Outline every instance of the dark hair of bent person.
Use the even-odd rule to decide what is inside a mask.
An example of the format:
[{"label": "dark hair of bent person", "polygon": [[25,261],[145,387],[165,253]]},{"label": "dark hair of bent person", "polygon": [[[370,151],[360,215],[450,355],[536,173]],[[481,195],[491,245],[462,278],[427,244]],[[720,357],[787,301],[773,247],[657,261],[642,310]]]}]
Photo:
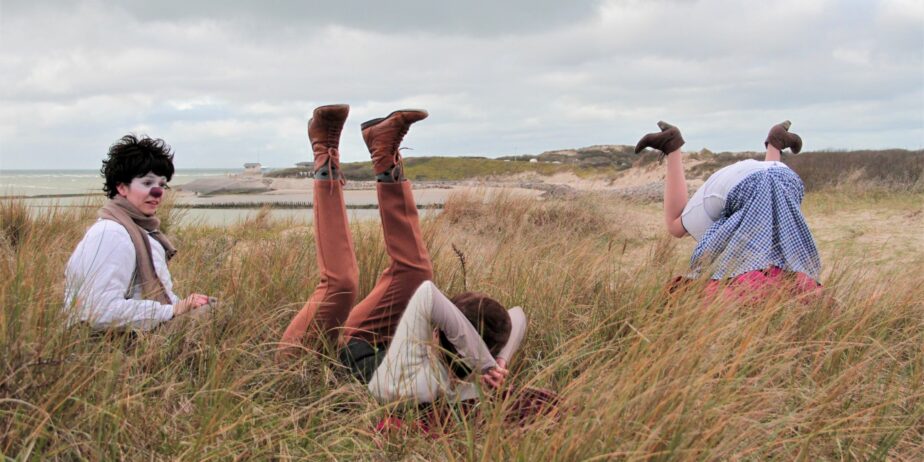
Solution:
[{"label": "dark hair of bent person", "polygon": [[105,179],[103,190],[111,200],[117,193],[117,184],[130,184],[134,178],[143,176],[150,172],[165,177],[170,181],[174,173],[173,154],[170,146],[161,139],[153,139],[147,136],[138,137],[133,134],[129,134],[124,136],[110,147],[101,169],[101,173]]},{"label": "dark hair of bent person", "polygon": [[[503,348],[509,339],[512,328],[510,317],[506,309],[502,304],[483,293],[477,292],[466,292],[452,297],[451,302],[455,305],[476,329],[485,343],[492,356],[496,356]],[[456,349],[441,330],[439,333],[440,345],[446,352],[446,358],[454,374],[459,378],[466,378],[472,373],[471,369],[460,360]]]}]

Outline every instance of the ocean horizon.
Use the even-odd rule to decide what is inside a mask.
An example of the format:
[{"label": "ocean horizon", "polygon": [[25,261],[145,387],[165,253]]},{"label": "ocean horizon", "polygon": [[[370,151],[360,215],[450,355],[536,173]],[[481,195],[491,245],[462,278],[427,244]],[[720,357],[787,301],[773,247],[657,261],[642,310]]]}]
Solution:
[{"label": "ocean horizon", "polygon": [[[102,193],[103,179],[99,169],[0,169],[0,196],[27,196],[68,195]],[[197,179],[241,173],[243,169],[204,168],[202,169],[177,169],[170,183],[174,186],[183,184]]]},{"label": "ocean horizon", "polygon": [[[9,199],[20,200],[37,214],[55,208],[84,207],[96,207],[103,202],[105,197],[102,190],[103,179],[98,169],[1,169],[0,174],[0,200]],[[189,208],[180,212],[180,221],[186,224],[229,225],[249,219],[261,212],[258,208],[245,209],[223,208]],[[207,169],[177,169],[169,185],[175,187],[199,179],[243,173],[242,168],[209,168]],[[304,210],[292,209],[274,209],[270,212],[274,218],[289,219],[305,224],[313,222],[313,214],[307,206]],[[348,213],[351,220],[378,219],[378,209],[351,209]],[[264,168],[264,172],[272,171],[272,168]]]}]

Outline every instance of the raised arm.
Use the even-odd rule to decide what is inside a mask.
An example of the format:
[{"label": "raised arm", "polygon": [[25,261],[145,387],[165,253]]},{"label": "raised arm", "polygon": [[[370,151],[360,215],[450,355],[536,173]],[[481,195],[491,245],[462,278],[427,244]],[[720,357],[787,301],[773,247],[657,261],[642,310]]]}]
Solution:
[{"label": "raised arm", "polygon": [[681,216],[688,200],[688,192],[683,168],[681,147],[685,143],[678,128],[660,120],[658,124],[661,131],[647,134],[638,142],[635,152],[638,153],[649,147],[661,151],[663,156],[667,156],[667,169],[665,181],[664,204],[664,217],[666,228],[671,235],[679,238],[685,236],[687,232],[681,221]]},{"label": "raised arm", "polygon": [[460,357],[467,365],[482,374],[498,365],[476,329],[453,303],[433,285],[431,320],[434,326],[444,333],[447,339],[455,346]]},{"label": "raised arm", "polygon": [[508,310],[511,321],[512,329],[508,341],[499,353],[497,357],[498,360],[503,360],[505,366],[511,359],[518,349],[525,335],[527,326],[527,319],[521,307],[515,307]]}]

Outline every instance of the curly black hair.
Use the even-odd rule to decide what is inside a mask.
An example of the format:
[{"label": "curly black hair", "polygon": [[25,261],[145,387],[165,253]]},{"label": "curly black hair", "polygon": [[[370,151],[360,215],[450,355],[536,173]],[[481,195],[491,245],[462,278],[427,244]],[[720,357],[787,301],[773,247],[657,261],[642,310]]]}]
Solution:
[{"label": "curly black hair", "polygon": [[169,182],[174,174],[173,153],[170,146],[162,139],[153,139],[147,136],[138,137],[132,133],[122,137],[109,148],[106,160],[103,160],[101,172],[105,179],[103,190],[111,200],[117,193],[117,184],[130,184],[134,178],[141,177],[151,172],[159,176],[166,177]]}]

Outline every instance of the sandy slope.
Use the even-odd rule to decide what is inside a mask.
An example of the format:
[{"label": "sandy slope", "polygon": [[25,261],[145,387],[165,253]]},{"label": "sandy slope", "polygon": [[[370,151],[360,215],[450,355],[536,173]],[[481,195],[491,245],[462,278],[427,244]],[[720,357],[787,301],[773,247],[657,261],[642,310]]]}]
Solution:
[{"label": "sandy slope", "polygon": [[[647,200],[656,200],[662,195],[666,165],[654,163],[643,167],[633,168],[614,175],[603,175],[595,177],[580,177],[572,173],[561,173],[549,176],[532,173],[524,173],[501,178],[493,177],[489,180],[474,179],[458,182],[439,181],[415,182],[416,197],[419,204],[440,204],[453,191],[478,189],[499,190],[536,197],[552,195],[575,194],[593,192],[608,193]],[[179,203],[197,204],[312,202],[313,184],[312,179],[274,178],[240,175],[202,180],[176,186]],[[374,182],[348,181],[344,187],[347,204],[372,204],[376,203]],[[701,162],[685,157],[684,164],[687,169]],[[701,184],[702,180],[691,180],[687,183],[692,190]]]}]

